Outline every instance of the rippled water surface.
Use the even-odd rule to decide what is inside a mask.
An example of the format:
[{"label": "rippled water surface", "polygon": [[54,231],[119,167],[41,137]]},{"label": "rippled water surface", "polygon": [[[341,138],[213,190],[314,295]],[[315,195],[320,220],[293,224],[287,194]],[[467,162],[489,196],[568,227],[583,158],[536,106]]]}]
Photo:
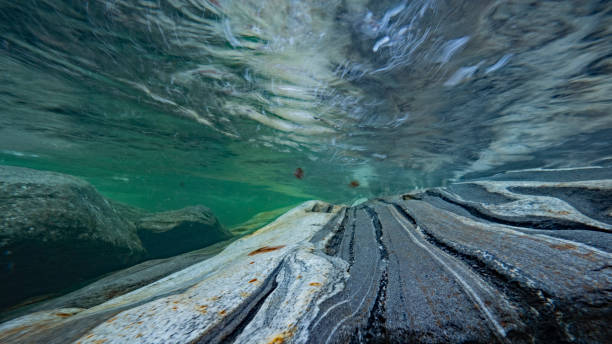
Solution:
[{"label": "rippled water surface", "polygon": [[[0,0],[0,163],[68,173],[85,178],[110,198],[153,210],[173,209],[192,204],[206,204],[229,226],[243,221],[258,212],[284,207],[311,198],[350,203],[360,198],[389,194],[517,169],[609,165],[612,160],[612,4],[608,1],[514,1],[214,0]],[[293,175],[298,167],[303,171],[302,179]]]}]

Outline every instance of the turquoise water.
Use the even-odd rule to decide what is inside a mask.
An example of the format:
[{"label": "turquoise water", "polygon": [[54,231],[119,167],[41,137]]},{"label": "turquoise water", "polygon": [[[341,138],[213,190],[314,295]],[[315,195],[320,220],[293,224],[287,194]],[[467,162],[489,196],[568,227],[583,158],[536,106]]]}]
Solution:
[{"label": "turquoise water", "polygon": [[[360,198],[386,195],[519,168],[553,168],[608,165],[612,158],[611,6],[607,1],[360,1],[102,0],[90,1],[50,0],[2,1],[0,10],[0,163],[68,173],[86,179],[106,197],[153,211],[175,209],[194,204],[208,205],[226,226],[238,224],[256,214],[313,199],[349,204]],[[295,168],[303,168],[304,178],[294,177]]]}]

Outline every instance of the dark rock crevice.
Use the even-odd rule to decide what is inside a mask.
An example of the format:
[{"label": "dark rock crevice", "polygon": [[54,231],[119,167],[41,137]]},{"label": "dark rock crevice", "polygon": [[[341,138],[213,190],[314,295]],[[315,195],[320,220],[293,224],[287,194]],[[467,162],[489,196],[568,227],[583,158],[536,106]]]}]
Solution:
[{"label": "dark rock crevice", "polygon": [[232,343],[242,332],[258,313],[264,303],[277,288],[278,284],[276,280],[280,271],[285,263],[281,262],[270,274],[263,282],[259,289],[241,304],[240,308],[229,314],[218,324],[213,328],[208,330],[205,335],[194,341],[194,343],[202,344],[211,343]]},{"label": "dark rock crevice", "polygon": [[386,325],[385,304],[387,301],[387,294],[386,294],[388,279],[388,270],[386,266],[383,271],[374,303],[374,307],[370,311],[370,315],[367,322],[367,326],[363,331],[363,341],[368,343],[375,342],[380,343],[389,342],[390,338]]},{"label": "dark rock crevice", "polygon": [[[342,210],[342,219],[339,224],[337,229],[333,231],[334,233],[327,243],[325,249],[325,254],[332,256],[336,255],[338,249],[341,243],[344,234],[348,225],[348,221],[349,217],[347,210]],[[325,230],[320,232],[325,233]],[[333,222],[333,220],[329,222]]]},{"label": "dark rock crevice", "polygon": [[400,205],[393,203],[398,212],[413,224],[414,228],[422,233],[427,242],[461,261],[485,281],[499,291],[521,311],[521,322],[525,327],[511,331],[508,335],[509,340],[521,342],[528,341],[552,340],[560,343],[569,340],[563,333],[565,324],[559,322],[555,314],[558,310],[551,301],[554,297],[541,289],[530,287],[530,280],[516,276],[509,276],[501,272],[497,267],[503,266],[503,271],[517,271],[520,275],[520,270],[497,259],[491,253],[485,252],[482,257],[466,253],[468,249],[462,248],[456,243],[448,243],[432,234],[424,224],[420,224]]},{"label": "dark rock crevice", "polygon": [[375,230],[376,236],[376,241],[378,245],[380,253],[380,257],[383,261],[388,260],[389,256],[386,246],[382,240],[383,233],[383,229],[380,221],[376,212],[371,208],[366,206],[364,208],[372,220],[372,224]]},{"label": "dark rock crevice", "polygon": [[385,324],[386,323],[385,306],[387,301],[388,266],[389,254],[387,248],[382,239],[383,235],[383,228],[377,214],[372,208],[365,206],[364,208],[372,220],[372,224],[375,229],[376,235],[376,241],[378,245],[379,251],[380,262],[382,266],[382,271],[376,296],[367,322],[367,326],[361,331],[363,334],[362,340],[366,342],[389,342],[389,338]]},{"label": "dark rock crevice", "polygon": [[[596,248],[585,243],[610,236],[606,231],[538,229],[559,222],[554,207],[558,202],[550,202],[551,217],[535,217],[529,205],[510,219],[482,212],[488,201],[487,188],[472,194],[468,201],[460,194],[473,189],[460,187],[430,190],[420,193],[374,200],[349,208],[331,207],[332,214],[327,213],[328,205],[304,205],[301,215],[315,219],[308,228],[315,228],[303,246],[286,242],[295,233],[275,226],[240,241],[244,254],[240,258],[227,251],[233,265],[247,271],[258,266],[254,256],[276,255],[274,266],[264,268],[261,284],[244,295],[237,305],[228,306],[235,298],[224,301],[229,313],[212,319],[188,312],[182,316],[189,333],[173,333],[173,328],[167,327],[165,335],[187,336],[194,331],[199,331],[195,343],[242,342],[257,337],[257,342],[291,342],[297,339],[312,343],[607,343],[610,337],[609,320],[612,315],[612,259],[606,245]],[[182,289],[161,289],[158,295],[145,294],[141,300],[129,305],[120,304],[116,311],[139,313],[131,308],[174,294],[203,289],[192,288],[207,272],[197,277],[183,276]],[[97,316],[65,324],[51,342],[83,335],[111,313],[101,313]],[[575,197],[580,188],[568,193],[537,189],[550,197]],[[583,200],[566,204],[589,207],[593,212],[607,212],[607,206],[590,206]],[[288,309],[297,295],[310,295],[294,304],[303,309],[303,314]],[[165,313],[157,318],[171,323],[177,313]],[[30,337],[39,339],[51,332],[44,331]],[[566,237],[558,238],[553,235],[562,231]],[[277,235],[287,235],[271,244]],[[496,201],[504,203],[505,199],[495,196]],[[490,190],[500,190],[503,182]],[[249,246],[248,239],[259,243]],[[283,322],[288,315],[291,321]]]}]

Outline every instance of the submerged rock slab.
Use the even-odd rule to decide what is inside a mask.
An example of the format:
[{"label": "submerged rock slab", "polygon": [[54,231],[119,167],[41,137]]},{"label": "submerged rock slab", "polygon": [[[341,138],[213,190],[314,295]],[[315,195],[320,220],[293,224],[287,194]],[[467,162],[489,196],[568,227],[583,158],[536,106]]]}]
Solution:
[{"label": "submerged rock slab", "polygon": [[144,215],[135,222],[138,235],[147,251],[149,257],[156,258],[164,258],[201,248],[232,237],[232,234],[223,227],[211,210],[203,206],[190,206],[182,209]]},{"label": "submerged rock slab", "polygon": [[168,276],[149,285],[88,309],[70,309],[71,315],[58,322],[57,318],[67,313],[62,309],[44,311],[18,318],[0,325],[0,342],[31,343],[41,342],[52,343],[65,343],[70,342],[93,343],[101,341],[122,343],[131,341],[147,343],[154,342],[164,343],[187,342],[209,338],[214,341],[237,337],[242,331],[241,327],[252,320],[251,310],[256,311],[274,290],[278,290],[278,276],[286,276],[291,285],[285,286],[291,297],[284,301],[291,302],[291,306],[282,306],[288,313],[278,319],[277,327],[267,327],[275,331],[287,330],[301,318],[311,304],[329,283],[334,273],[343,273],[344,269],[334,267],[333,261],[342,266],[342,261],[318,256],[319,251],[309,240],[327,224],[338,211],[338,207],[326,206],[325,212],[312,212],[318,202],[308,202],[285,214],[271,224],[249,236],[238,240],[216,256]]},{"label": "submerged rock slab", "polygon": [[313,201],[302,204],[260,230],[233,243],[217,255],[141,288],[88,309],[70,308],[37,312],[0,324],[0,341],[10,343],[100,343],[289,343],[393,342],[398,343],[520,343],[543,342],[607,343],[611,337],[609,321],[612,317],[612,257],[610,205],[611,178],[605,173],[600,179],[552,181],[532,177],[530,182],[501,177],[369,201],[349,208],[333,206]]}]

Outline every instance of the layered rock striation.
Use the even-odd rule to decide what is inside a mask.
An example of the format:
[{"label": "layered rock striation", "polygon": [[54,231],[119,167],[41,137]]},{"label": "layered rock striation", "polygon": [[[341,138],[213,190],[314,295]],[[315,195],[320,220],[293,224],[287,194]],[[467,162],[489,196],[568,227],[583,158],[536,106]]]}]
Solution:
[{"label": "layered rock striation", "polygon": [[126,343],[326,343],[369,342],[414,343],[548,343],[552,342],[605,343],[612,337],[608,319],[612,318],[612,197],[612,180],[609,169],[558,171],[524,171],[366,202],[352,207],[340,207],[314,201],[306,202],[255,233],[235,241],[217,255],[136,290],[89,308],[54,308],[26,315],[0,325],[0,341],[10,343]]}]

